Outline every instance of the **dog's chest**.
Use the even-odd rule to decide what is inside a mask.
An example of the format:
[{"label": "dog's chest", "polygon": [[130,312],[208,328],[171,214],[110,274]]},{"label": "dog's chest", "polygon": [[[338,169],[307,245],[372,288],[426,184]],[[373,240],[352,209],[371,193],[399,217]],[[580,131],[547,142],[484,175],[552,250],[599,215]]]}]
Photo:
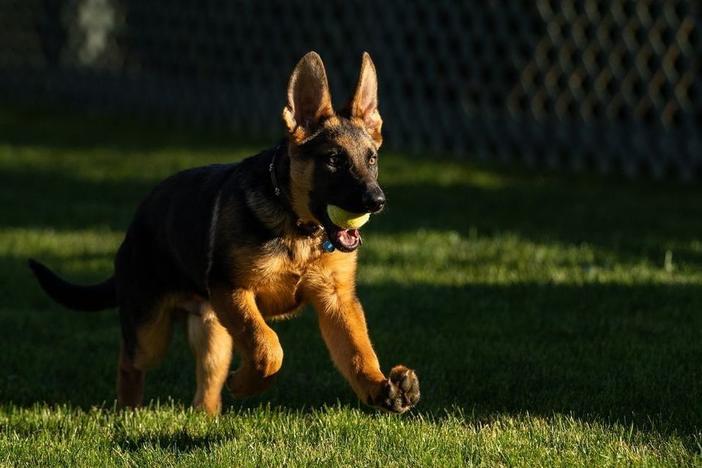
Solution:
[{"label": "dog's chest", "polygon": [[278,318],[294,313],[303,303],[302,285],[306,274],[323,253],[318,239],[302,239],[291,241],[279,241],[266,246],[255,260],[252,272],[252,287],[256,295],[256,301],[261,312],[265,317]]}]

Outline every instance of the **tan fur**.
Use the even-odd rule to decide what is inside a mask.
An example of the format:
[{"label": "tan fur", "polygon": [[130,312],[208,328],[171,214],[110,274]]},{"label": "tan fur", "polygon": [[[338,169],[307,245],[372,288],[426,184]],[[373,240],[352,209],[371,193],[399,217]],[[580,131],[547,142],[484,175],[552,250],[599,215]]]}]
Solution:
[{"label": "tan fur", "polygon": [[226,380],[233,353],[232,337],[219,321],[209,303],[202,303],[198,314],[189,314],[187,331],[189,343],[195,357],[196,365],[196,375],[197,387],[193,402],[194,407],[203,409],[209,414],[214,415],[220,412],[221,406],[221,390]]},{"label": "tan fur", "polygon": [[314,166],[291,155],[290,164],[290,178],[291,204],[295,212],[303,222],[318,222],[310,211],[309,206],[309,195],[313,187],[313,172]]},{"label": "tan fur", "polygon": [[[151,323],[142,325],[138,331],[137,353],[132,363],[123,352],[120,359],[120,403],[132,404],[141,401],[144,370],[160,360],[168,345],[173,314],[179,309],[188,312],[188,338],[196,358],[197,388],[193,404],[215,415],[221,408],[221,388],[225,381],[235,397],[254,395],[266,389],[282,366],[284,354],[277,335],[266,322],[293,314],[308,302],[314,306],[318,315],[320,330],[335,364],[362,401],[400,412],[414,405],[420,396],[415,373],[403,366],[393,368],[388,379],[383,374],[369,338],[362,307],[356,295],[356,253],[322,252],[323,232],[305,238],[283,225],[274,209],[250,196],[247,204],[267,226],[288,233],[260,246],[233,244],[228,254],[229,283],[211,287],[209,302],[191,297],[168,297],[160,304]],[[308,53],[298,64],[290,79],[287,104],[282,113],[289,134],[290,186],[293,211],[301,220],[318,222],[310,212],[309,195],[313,188],[313,165],[308,159],[296,157],[299,145],[317,132],[331,129],[341,123],[332,108],[326,75],[320,57],[315,53]],[[364,130],[361,136],[351,137],[340,132],[336,144],[363,155],[371,146],[380,147],[382,121],[377,111],[377,80],[374,67],[368,55],[364,54],[359,83],[350,106],[350,120]],[[241,354],[242,365],[226,379],[233,348]]]},{"label": "tan fur", "polygon": [[322,240],[321,236],[307,238],[283,238],[274,244],[269,244],[263,248],[245,248],[239,247],[232,251],[231,262],[234,266],[232,274],[232,282],[250,290],[255,298],[256,305],[266,319],[274,318],[278,316],[292,313],[302,305],[302,298],[299,291],[301,280],[310,262],[322,255],[321,244]]},{"label": "tan fur", "polygon": [[229,389],[235,397],[244,397],[254,395],[263,391],[272,383],[272,379],[282,366],[283,358],[283,351],[276,334],[266,323],[258,307],[255,294],[251,289],[244,289],[240,288],[233,291],[225,289],[216,289],[212,291],[211,302],[219,320],[226,328],[233,338],[236,348],[240,352],[242,360],[241,366],[232,374],[228,382]]},{"label": "tan fur", "polygon": [[314,51],[305,55],[298,63],[290,77],[288,88],[288,102],[282,113],[283,120],[293,142],[300,143],[314,132],[316,124],[326,118],[334,115],[327,77],[321,58]]},{"label": "tan fur", "polygon": [[[282,364],[282,350],[276,335],[265,323],[265,319],[291,313],[305,303],[311,303],[317,308],[322,333],[335,363],[363,401],[370,402],[379,393],[386,381],[368,337],[363,311],[355,293],[356,254],[339,253],[323,254],[320,248],[322,238],[296,240],[291,236],[264,250],[240,248],[231,253],[232,283],[240,286],[236,291],[218,290],[212,298],[214,308],[220,320],[233,336],[243,359],[242,367],[230,378],[230,387],[236,396],[264,389]],[[291,75],[288,92],[288,102],[283,111],[283,118],[289,133],[291,195],[294,212],[304,221],[315,220],[309,209],[309,195],[313,187],[313,163],[296,157],[296,146],[319,131],[329,130],[340,123],[334,114],[324,66],[316,53],[309,53],[301,60]],[[381,131],[382,121],[377,110],[377,80],[374,66],[368,55],[364,54],[358,85],[350,106],[352,121],[363,129],[377,149],[382,142]],[[355,147],[362,142],[341,135],[337,144],[350,148]]]},{"label": "tan fur", "polygon": [[321,258],[314,264],[305,280],[305,296],[314,306],[317,311],[321,331],[335,365],[349,382],[359,398],[368,403],[380,390],[385,380],[368,335],[363,310],[355,292],[356,254],[345,254],[336,252]]},{"label": "tan fur", "polygon": [[143,398],[145,372],[136,368],[126,352],[123,342],[120,347],[117,374],[117,383],[118,405],[123,408],[126,407],[133,408],[141,405]]},{"label": "tan fur", "polygon": [[362,309],[355,292],[356,253],[335,252],[327,255],[319,249],[319,239],[291,241],[277,252],[238,251],[231,256],[235,265],[232,281],[246,286],[245,289],[234,291],[218,291],[213,303],[220,319],[235,337],[236,348],[242,353],[243,363],[230,379],[229,386],[235,396],[245,396],[257,393],[268,387],[282,364],[282,351],[277,337],[264,321],[292,313],[304,303],[312,303],[318,312],[321,331],[336,365],[348,380],[360,398],[367,402],[379,392],[385,380],[369,338]]},{"label": "tan fur", "polygon": [[156,311],[153,315],[153,319],[148,323],[141,325],[137,330],[137,345],[133,361],[135,368],[144,371],[154,367],[159,364],[164,357],[166,353],[172,337],[173,310],[182,302],[182,298],[174,296],[168,296],[156,307]]},{"label": "tan fur", "polygon": [[[158,365],[164,358],[170,343],[173,331],[173,323],[177,316],[187,312],[189,316],[189,337],[195,354],[198,383],[198,388],[195,401],[208,412],[215,413],[219,404],[214,399],[212,387],[216,387],[219,396],[224,378],[217,384],[218,377],[223,371],[225,378],[231,358],[231,338],[224,328],[217,322],[213,313],[205,300],[191,295],[173,294],[163,298],[155,308],[150,321],[136,327],[137,341],[133,356],[129,357],[122,347],[118,364],[118,402],[120,406],[131,407],[139,406],[142,402],[144,380],[146,371]],[[230,355],[226,359],[221,353]],[[194,344],[192,338],[197,340]]]},{"label": "tan fur", "polygon": [[352,120],[363,126],[374,141],[378,149],[382,143],[382,136],[381,131],[383,122],[378,110],[378,85],[376,71],[375,67],[368,53],[364,53],[357,87],[350,105],[350,112]]},{"label": "tan fur", "polygon": [[[290,178],[291,204],[295,212],[302,222],[321,222],[310,212],[309,205],[309,195],[313,189],[313,175],[314,165],[308,160],[297,157],[296,149],[296,145],[290,145],[289,151],[290,161]],[[353,122],[364,131],[365,141],[361,141],[346,134],[340,133],[335,141],[337,146],[347,149],[351,154],[360,148],[366,148],[370,144],[377,146],[375,142],[360,119],[354,119]],[[339,126],[340,122],[338,116],[333,116],[324,120],[319,126],[318,131],[333,131],[335,127]]]},{"label": "tan fur", "polygon": [[346,134],[341,134],[337,137],[336,142],[339,146],[345,149],[349,152],[353,152],[368,148],[369,145],[375,145],[374,141],[363,124],[359,119],[353,119],[352,121],[355,125],[363,130],[363,138],[354,138],[353,136]]}]

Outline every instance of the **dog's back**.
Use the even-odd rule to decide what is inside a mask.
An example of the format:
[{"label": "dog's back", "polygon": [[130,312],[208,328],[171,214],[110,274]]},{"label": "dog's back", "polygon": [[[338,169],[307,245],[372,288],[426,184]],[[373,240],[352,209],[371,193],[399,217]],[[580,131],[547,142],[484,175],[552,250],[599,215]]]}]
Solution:
[{"label": "dog's back", "polygon": [[399,364],[385,377],[369,340],[362,308],[355,292],[356,250],[361,244],[360,227],[336,219],[334,213],[346,213],[350,219],[365,219],[383,209],[385,196],[377,180],[382,120],[377,109],[377,80],[374,64],[364,53],[358,85],[350,104],[337,113],[333,108],[323,64],[317,53],[309,53],[298,63],[289,80],[288,97],[282,116],[288,134],[281,144],[236,164],[207,166],[181,172],[161,182],[140,205],[116,257],[114,276],[99,284],[88,286],[71,285],[37,262],[30,263],[43,288],[59,303],[83,311],[118,306],[122,331],[118,373],[118,402],[124,406],[136,406],[142,403],[145,372],[160,362],[167,350],[175,320],[187,313],[188,340],[196,358],[197,389],[193,404],[215,414],[221,407],[220,391],[225,382],[234,346],[242,357],[240,367],[226,380],[234,397],[252,396],[266,389],[281,368],[284,354],[278,337],[266,321],[291,315],[308,302],[318,311],[320,328],[334,361],[362,401],[395,412],[404,412],[419,400],[418,381],[413,371]]},{"label": "dog's back", "polygon": [[221,189],[226,182],[233,178],[237,171],[237,164],[206,166],[187,170],[170,177],[159,184],[139,206],[115,261],[115,265],[118,284],[131,282],[129,276],[136,274],[134,268],[144,268],[145,264],[153,265],[154,284],[162,282],[171,286],[201,294],[206,297],[208,264],[211,260],[211,231]]},{"label": "dog's back", "polygon": [[214,204],[221,187],[236,170],[236,164],[204,166],[183,171],[172,176],[159,183],[141,203],[115,259],[115,275],[100,283],[93,285],[76,285],[63,280],[44,265],[30,258],[29,264],[43,289],[55,300],[66,307],[78,310],[93,311],[118,306],[129,284],[146,282],[154,286],[160,283],[178,286],[186,290],[205,295],[207,284],[206,274],[210,232]]}]

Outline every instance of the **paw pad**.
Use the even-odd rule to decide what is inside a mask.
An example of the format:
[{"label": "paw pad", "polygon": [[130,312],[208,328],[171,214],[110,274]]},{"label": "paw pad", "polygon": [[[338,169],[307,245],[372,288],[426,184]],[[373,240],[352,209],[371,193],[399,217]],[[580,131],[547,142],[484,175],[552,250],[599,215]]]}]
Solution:
[{"label": "paw pad", "polygon": [[391,370],[390,376],[385,382],[381,390],[377,396],[374,405],[388,411],[396,413],[403,413],[416,405],[420,398],[419,381],[414,371],[403,366],[397,366]]}]

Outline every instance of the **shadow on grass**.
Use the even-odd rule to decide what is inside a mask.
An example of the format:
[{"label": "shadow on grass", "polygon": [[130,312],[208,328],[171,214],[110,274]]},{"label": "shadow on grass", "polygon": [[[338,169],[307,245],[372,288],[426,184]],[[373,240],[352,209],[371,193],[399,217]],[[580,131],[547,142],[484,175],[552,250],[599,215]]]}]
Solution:
[{"label": "shadow on grass", "polygon": [[212,433],[205,435],[194,435],[185,430],[174,433],[166,434],[161,433],[138,436],[135,437],[124,434],[115,437],[114,443],[124,450],[132,452],[143,450],[146,447],[154,447],[164,449],[176,449],[177,451],[187,453],[196,450],[203,449],[207,449],[215,445],[225,442],[231,438],[231,434]]},{"label": "shadow on grass", "polygon": [[698,187],[682,186],[661,186],[653,182],[647,183],[617,182],[609,180],[581,179],[571,176],[544,178],[525,176],[502,188],[486,188],[469,184],[441,185],[424,183],[414,184],[386,184],[388,206],[383,214],[374,217],[370,230],[387,234],[413,231],[420,229],[444,231],[451,230],[466,236],[472,232],[480,236],[492,235],[496,233],[513,233],[522,238],[539,243],[589,244],[612,252],[619,258],[626,261],[652,260],[656,263],[662,263],[666,249],[672,249],[675,256],[682,255],[686,260],[702,266],[702,250],[692,251],[689,244],[700,239],[702,219],[698,214],[702,190]]},{"label": "shadow on grass", "polygon": [[0,217],[0,227],[49,227],[55,229],[86,229],[98,226],[118,230],[125,230],[131,220],[139,202],[152,189],[156,182],[145,182],[128,179],[116,181],[93,181],[48,169],[36,167],[19,169],[4,168],[0,173]]},{"label": "shadow on grass", "polygon": [[0,108],[0,144],[19,146],[41,147],[47,150],[77,150],[104,149],[120,151],[145,151],[163,148],[164,146],[195,150],[216,149],[230,146],[233,139],[231,132],[219,131],[207,131],[201,128],[195,133],[190,127],[182,128],[153,121],[146,125],[136,125],[130,121],[98,114],[82,114],[66,115],[64,111],[50,110],[30,111]]},{"label": "shadow on grass", "polygon": [[[499,174],[507,179],[507,183],[488,186],[456,180],[452,183],[384,183],[389,201],[385,215],[374,218],[372,229],[390,233],[419,229],[449,229],[464,233],[473,228],[480,233],[513,232],[529,237],[574,243],[606,240],[624,248],[637,248],[646,240],[691,240],[702,230],[702,217],[698,217],[698,201],[702,193],[702,187],[650,181],[637,183],[616,178],[564,175],[540,175],[501,168]],[[139,181],[127,178],[119,181],[91,181],[66,173],[58,173],[51,167],[28,167],[23,170],[3,170],[0,174],[0,190],[4,202],[29,203],[24,210],[34,217],[18,217],[8,210],[0,220],[6,226],[34,225],[38,220],[60,227],[73,228],[98,224],[123,229],[129,221],[138,201],[157,183],[160,177]],[[58,150],[78,151],[98,148],[125,154],[167,148],[201,151],[216,148],[231,148],[232,152],[241,147],[230,133],[209,134],[163,128],[140,127],[117,120],[94,118],[87,123],[85,117],[11,110],[0,113],[0,144],[43,148],[50,154]],[[68,214],[66,206],[93,199],[95,207],[84,212],[82,216],[52,216],[46,207]],[[410,172],[419,158],[406,158],[399,164]],[[251,147],[263,149],[277,142],[258,142]],[[651,239],[651,231],[665,234],[665,239]],[[96,208],[111,205],[110,210]],[[489,165],[477,170],[491,170]],[[115,208],[118,216],[113,219]]]},{"label": "shadow on grass", "polygon": [[[441,417],[446,409],[458,408],[480,420],[488,420],[498,414],[529,414],[547,416],[557,413],[571,414],[581,420],[634,425],[637,429],[693,435],[702,428],[702,410],[697,402],[702,390],[702,350],[698,337],[702,324],[702,288],[697,286],[553,285],[524,284],[509,286],[477,285],[459,288],[419,285],[407,287],[390,284],[362,287],[360,293],[367,312],[370,332],[384,370],[400,362],[416,368],[422,381],[423,400],[414,413]],[[119,331],[115,313],[83,314],[53,308],[12,313],[0,309],[0,337],[6,350],[1,356],[0,401],[29,407],[39,401],[85,407],[114,400],[114,375]],[[261,397],[243,401],[225,400],[231,412],[270,404],[275,408],[304,411],[336,404],[360,406],[354,395],[330,362],[311,311],[298,319],[274,324],[286,353],[285,365],[273,388]],[[147,377],[147,399],[173,397],[177,403],[188,405],[194,388],[193,364],[182,333],[178,333],[166,362]]]},{"label": "shadow on grass", "polygon": [[[555,412],[570,413],[582,420],[614,422],[690,435],[702,429],[702,375],[699,331],[702,327],[702,287],[695,285],[546,285],[526,283],[497,286],[476,284],[462,287],[380,284],[360,287],[371,333],[384,370],[401,361],[417,369],[422,382],[423,400],[414,413],[440,415],[446,408],[459,408],[483,421],[499,413],[549,415]],[[474,185],[386,184],[390,206],[369,228],[389,235],[422,229],[453,230],[465,235],[476,229],[480,235],[509,232],[537,242],[588,243],[609,250],[625,263],[647,259],[661,261],[666,248],[675,248],[676,257],[692,265],[702,265],[702,253],[688,247],[702,233],[702,219],[699,215],[700,189],[572,178],[542,178],[516,175],[514,183],[492,189]],[[114,377],[119,329],[115,312],[83,315],[62,310],[43,299],[20,258],[0,258],[4,286],[11,289],[0,310],[0,338],[4,351],[0,356],[0,401],[29,407],[38,401],[86,407],[114,400]],[[144,181],[95,182],[40,167],[0,172],[0,227],[47,227],[75,229],[105,226],[118,231],[126,227],[139,200],[154,184]],[[311,313],[297,320],[275,324],[286,352],[284,368],[275,386],[263,397],[243,402],[227,401],[234,411],[270,402],[273,407],[300,410],[336,404],[359,405],[330,362]],[[188,405],[194,387],[192,362],[181,332],[163,366],[148,376],[147,398],[171,396]],[[85,137],[74,130],[67,135],[34,131],[4,141],[73,148],[100,143],[107,133]],[[209,441],[176,437],[171,440],[124,440],[125,447],[149,443],[195,448]],[[113,147],[125,151],[153,143],[127,138]]]},{"label": "shadow on grass", "polygon": [[[368,232],[391,235],[424,230],[454,231],[465,236],[474,233],[485,236],[501,233],[512,233],[524,239],[540,243],[589,244],[612,253],[622,263],[636,263],[645,260],[662,264],[668,249],[673,252],[675,260],[702,266],[702,249],[690,249],[690,244],[697,241],[702,230],[702,217],[698,216],[698,201],[702,193],[697,187],[661,187],[650,189],[641,184],[624,183],[625,188],[611,181],[590,182],[579,180],[525,177],[508,186],[496,190],[467,184],[443,185],[422,183],[412,185],[385,183],[390,203],[384,213],[374,218]],[[44,227],[58,229],[85,229],[97,227],[119,230],[126,229],[139,202],[158,182],[158,178],[141,180],[127,178],[113,181],[95,181],[49,168],[4,168],[0,175],[0,215],[0,227]]]}]

